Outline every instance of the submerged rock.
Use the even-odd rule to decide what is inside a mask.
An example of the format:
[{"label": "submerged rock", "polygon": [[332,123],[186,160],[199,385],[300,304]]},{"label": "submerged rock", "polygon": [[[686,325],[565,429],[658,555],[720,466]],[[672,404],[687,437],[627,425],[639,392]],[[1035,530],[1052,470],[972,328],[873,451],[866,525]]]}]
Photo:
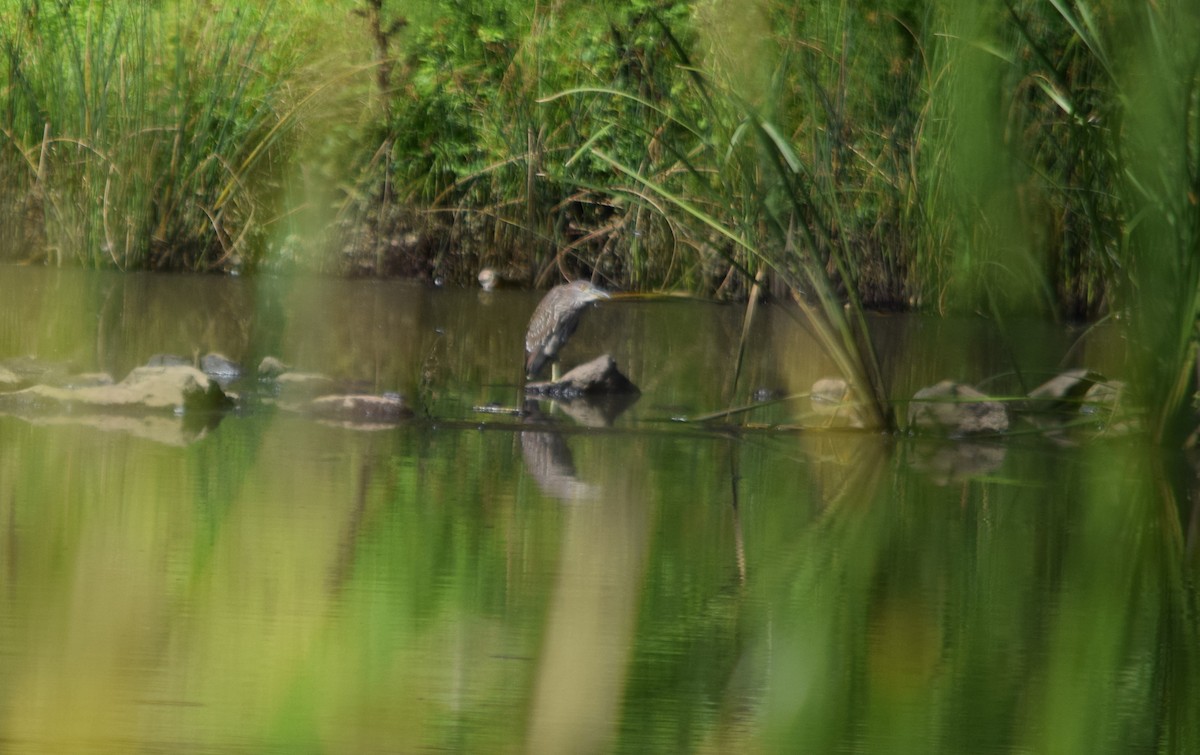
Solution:
[{"label": "submerged rock", "polygon": [[558,382],[536,382],[527,384],[524,391],[528,394],[563,399],[571,399],[583,396],[629,394],[639,394],[639,389],[617,367],[615,360],[607,353],[569,371]]},{"label": "submerged rock", "polygon": [[171,411],[176,412],[213,410],[227,407],[230,402],[218,384],[202,372],[190,366],[136,367],[121,383],[65,387],[50,385],[36,385],[16,392],[0,395],[0,411],[16,411],[48,414],[79,410],[137,412]]},{"label": "submerged rock", "polygon": [[356,425],[384,426],[396,424],[413,416],[413,412],[403,397],[397,394],[372,395],[368,394],[351,394],[322,396],[309,402],[307,411],[318,418]]},{"label": "submerged rock", "polygon": [[813,414],[824,419],[826,425],[836,427],[862,428],[864,424],[860,407],[847,381],[841,378],[824,378],[816,380],[810,389],[809,400]]},{"label": "submerged rock", "polygon": [[914,395],[909,407],[908,418],[910,429],[920,432],[954,436],[972,435],[1005,432],[1009,427],[1008,413],[1003,403],[991,399],[972,387],[949,380],[943,380],[937,384],[920,390]]}]

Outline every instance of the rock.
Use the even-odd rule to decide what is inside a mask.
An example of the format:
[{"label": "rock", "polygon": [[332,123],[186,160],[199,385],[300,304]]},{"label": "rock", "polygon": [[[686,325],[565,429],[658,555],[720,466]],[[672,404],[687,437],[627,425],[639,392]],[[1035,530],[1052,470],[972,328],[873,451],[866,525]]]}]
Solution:
[{"label": "rock", "polygon": [[847,381],[841,378],[823,378],[816,381],[811,387],[809,397],[811,409],[815,415],[824,418],[824,422],[827,426],[840,427],[863,428],[864,424],[858,403],[855,399]]},{"label": "rock", "polygon": [[1089,387],[1084,396],[1083,401],[1084,405],[1082,411],[1089,413],[1111,412],[1116,409],[1123,399],[1125,392],[1125,384],[1121,381],[1114,380],[1095,383]]},{"label": "rock", "polygon": [[229,400],[216,382],[195,368],[182,366],[136,368],[122,381],[114,385],[90,385],[82,387],[62,387],[47,385],[37,385],[12,393],[0,395],[0,411],[16,411],[40,413],[68,412],[77,410],[139,412],[169,411],[176,412],[216,410],[228,406]]},{"label": "rock", "polygon": [[526,384],[525,389],[527,394],[564,399],[571,399],[586,395],[625,394],[636,394],[641,392],[617,367],[615,360],[607,353],[569,371],[558,382],[537,382]]},{"label": "rock", "polygon": [[492,267],[484,267],[478,272],[477,279],[482,292],[489,293],[501,289],[514,289],[520,287],[520,274],[503,274],[498,270]]},{"label": "rock", "polygon": [[387,426],[398,423],[413,416],[413,412],[403,397],[397,394],[373,395],[365,394],[323,396],[312,400],[308,405],[309,412],[318,418],[357,425]]},{"label": "rock", "polygon": [[769,388],[765,386],[760,386],[753,391],[751,395],[751,400],[756,403],[765,403],[785,398],[787,394],[782,390]]},{"label": "rock", "polygon": [[1122,435],[1143,431],[1143,423],[1140,414],[1127,404],[1126,398],[1128,391],[1125,383],[1117,380],[1094,383],[1086,393],[1080,410],[1082,414],[1095,420],[1098,426],[1105,434]]},{"label": "rock", "polygon": [[1009,426],[1008,413],[1003,403],[990,399],[972,387],[948,380],[944,380],[935,385],[922,389],[915,394],[909,406],[908,418],[910,429],[927,433],[957,436],[1005,432]]},{"label": "rock", "polygon": [[15,376],[17,380],[11,384],[15,386],[33,384],[69,374],[73,371],[73,366],[65,361],[60,363],[43,361],[33,357],[26,356],[5,359],[0,364],[0,369],[9,375]]},{"label": "rock", "polygon": [[1064,372],[1029,392],[1027,405],[1029,409],[1035,411],[1073,412],[1078,411],[1086,395],[1103,380],[1101,375],[1085,368],[1080,368]]},{"label": "rock", "polygon": [[285,373],[291,370],[291,367],[274,356],[265,356],[258,365],[257,373],[260,379],[269,379],[276,378]]},{"label": "rock", "polygon": [[821,378],[814,382],[810,390],[810,400],[814,408],[818,405],[838,405],[848,400],[850,396],[850,390],[847,381],[841,378]]},{"label": "rock", "polygon": [[22,378],[12,371],[4,367],[0,367],[0,390],[6,390],[13,389],[21,385],[23,382]]},{"label": "rock", "polygon": [[478,274],[477,279],[483,291],[490,292],[496,289],[501,281],[499,274],[494,268],[488,267],[484,267]]},{"label": "rock", "polygon": [[224,355],[216,352],[211,352],[200,358],[200,369],[206,374],[217,381],[224,388],[236,381],[242,376],[242,369],[241,365]]}]

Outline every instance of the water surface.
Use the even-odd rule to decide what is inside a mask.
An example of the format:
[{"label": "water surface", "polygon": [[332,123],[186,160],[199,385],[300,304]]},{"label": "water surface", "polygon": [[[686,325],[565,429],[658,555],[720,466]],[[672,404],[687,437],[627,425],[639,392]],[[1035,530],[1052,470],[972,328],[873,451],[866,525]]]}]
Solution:
[{"label": "water surface", "polygon": [[[218,422],[165,436],[0,415],[0,739],[10,752],[527,752],[1180,753],[1200,751],[1200,674],[1192,468],[1186,456],[1151,452],[1134,438],[1074,444],[1034,434],[1002,442],[950,443],[794,426],[812,419],[805,397],[737,415],[713,428],[671,421],[750,403],[754,390],[797,395],[833,371],[793,316],[769,306],[755,325],[744,376],[732,383],[741,309],[690,301],[616,302],[591,310],[563,356],[569,364],[608,351],[643,391],[639,400],[602,427],[589,429],[556,408],[530,426],[473,407],[516,404],[523,331],[537,296],[521,292],[436,291],[393,281],[239,279],[0,268],[0,359],[26,357],[119,378],[154,354],[222,352],[250,366],[268,354],[374,392],[404,392],[418,416],[404,425],[376,431],[326,424],[252,400]],[[1119,334],[1083,333],[1058,325],[883,317],[874,322],[897,397],[948,376],[1011,393],[1064,367],[1085,364],[1119,376],[1123,359]]]}]

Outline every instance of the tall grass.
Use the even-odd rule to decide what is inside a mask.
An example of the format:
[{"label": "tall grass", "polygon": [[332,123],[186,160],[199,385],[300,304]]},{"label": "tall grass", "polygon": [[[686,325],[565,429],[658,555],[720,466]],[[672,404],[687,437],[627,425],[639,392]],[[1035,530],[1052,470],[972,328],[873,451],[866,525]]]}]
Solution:
[{"label": "tall grass", "polygon": [[125,268],[249,269],[258,262],[272,215],[282,149],[293,121],[298,95],[289,89],[287,45],[268,39],[270,8],[212,9],[187,5],[122,2],[29,4],[8,12],[0,25],[0,74],[4,95],[0,119],[0,157],[6,178],[2,187],[7,249],[45,255],[50,261]]},{"label": "tall grass", "polygon": [[[1132,319],[1131,355],[1137,393],[1148,414],[1149,433],[1157,442],[1173,445],[1184,442],[1197,426],[1191,400],[1196,387],[1196,323],[1200,313],[1200,120],[1200,43],[1192,32],[1200,18],[1195,8],[1172,4],[1134,4],[1128,7],[1080,0],[1054,3],[1053,20],[1063,27],[1069,54],[1028,30],[1047,21],[1012,10],[1040,63],[1034,74],[1047,107],[1054,108],[1056,121],[1074,137],[1064,141],[1080,150],[1080,168],[1082,207],[1091,229],[1090,260],[1103,271],[1117,307]],[[1086,284],[1088,274],[1073,278]]]}]

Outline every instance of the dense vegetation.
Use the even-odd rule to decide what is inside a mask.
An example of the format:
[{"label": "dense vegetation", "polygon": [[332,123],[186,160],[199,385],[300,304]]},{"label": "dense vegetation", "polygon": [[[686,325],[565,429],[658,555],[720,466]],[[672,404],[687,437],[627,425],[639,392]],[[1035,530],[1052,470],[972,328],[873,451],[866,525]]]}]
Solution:
[{"label": "dense vegetation", "polygon": [[[1193,170],[1190,81],[1160,77],[1187,72],[1193,45],[1173,48],[1155,35],[1193,27],[1156,4],[1010,2],[937,4],[905,0],[871,3],[564,2],[547,6],[503,0],[394,4],[373,0],[233,6],[7,0],[0,14],[0,148],[5,250],[9,255],[130,268],[234,269],[303,261],[322,268],[467,279],[484,263],[527,282],[595,271],[620,285],[744,293],[747,273],[767,256],[782,279],[797,273],[807,252],[824,261],[837,287],[854,286],[870,304],[943,307],[999,296],[1086,318],[1103,312],[1118,294],[1138,198],[1190,208],[1188,175],[1165,176],[1150,186],[1127,170],[1139,149],[1127,113],[1160,119],[1145,128],[1177,133],[1176,143],[1153,146],[1182,172]],[[1144,110],[1128,108],[1137,96],[1156,97]],[[1154,48],[1135,50],[1139,25]],[[1135,76],[1156,82],[1146,89],[1129,85]]]}]

